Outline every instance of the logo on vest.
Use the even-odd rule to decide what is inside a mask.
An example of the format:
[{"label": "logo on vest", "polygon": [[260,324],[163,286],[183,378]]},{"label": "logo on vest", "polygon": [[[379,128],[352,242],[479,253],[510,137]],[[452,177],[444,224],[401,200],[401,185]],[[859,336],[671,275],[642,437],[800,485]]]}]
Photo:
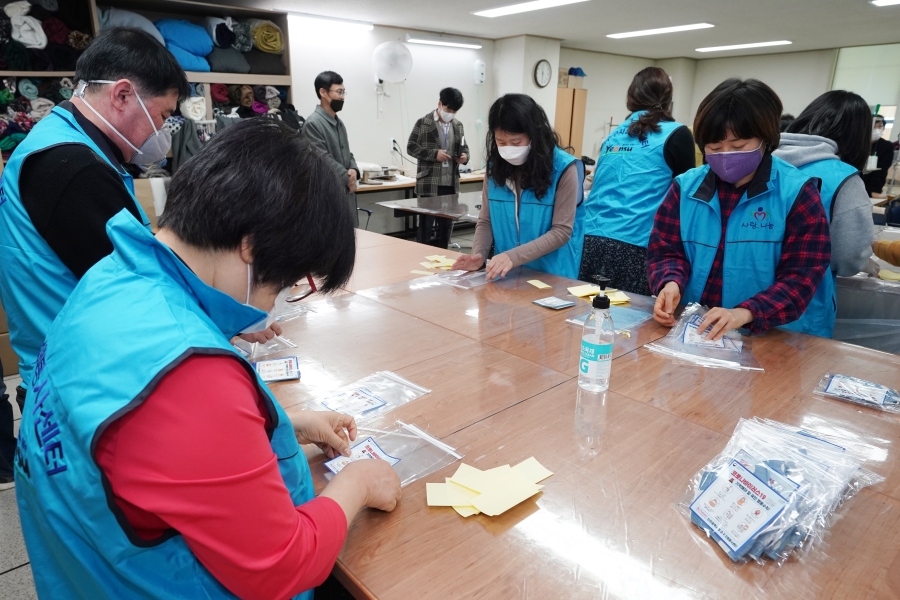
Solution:
[{"label": "logo on vest", "polygon": [[[36,363],[32,387],[29,391],[29,398],[33,398],[34,404],[32,409],[33,425],[32,432],[39,447],[43,452],[43,456],[46,469],[46,474],[51,476],[67,470],[67,466],[61,440],[57,439],[60,433],[60,429],[51,403],[46,402],[51,395],[47,379],[41,377],[45,366],[45,359],[46,343],[41,348]],[[28,442],[23,440],[23,446]]]},{"label": "logo on vest", "polygon": [[768,220],[769,214],[761,205],[756,211],[752,212],[752,219],[742,223],[740,227],[745,228],[765,230],[771,230],[775,228],[775,225]]},{"label": "logo on vest", "polygon": [[625,153],[633,151],[633,146],[622,146],[620,145],[614,146],[610,144],[605,147],[605,153]]},{"label": "logo on vest", "polygon": [[0,187],[0,206],[2,206],[7,200],[5,190],[1,185]]}]

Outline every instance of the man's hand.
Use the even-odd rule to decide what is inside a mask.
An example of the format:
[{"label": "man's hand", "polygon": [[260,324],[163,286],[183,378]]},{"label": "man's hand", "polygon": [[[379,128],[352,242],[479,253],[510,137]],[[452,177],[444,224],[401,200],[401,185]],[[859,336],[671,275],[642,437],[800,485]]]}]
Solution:
[{"label": "man's hand", "polygon": [[268,328],[260,332],[245,334],[241,334],[239,337],[243,340],[249,343],[266,343],[277,335],[281,335],[283,331],[279,323],[275,322]]},{"label": "man's hand", "polygon": [[347,185],[350,193],[354,193],[356,191],[358,178],[357,177],[357,173],[355,169],[348,169],[347,174],[348,172],[348,181]]},{"label": "man's hand", "polygon": [[514,266],[512,261],[506,253],[501,253],[501,254],[494,256],[487,267],[487,281],[504,277]]},{"label": "man's hand", "polygon": [[451,156],[446,152],[442,149],[437,151],[436,161],[441,162],[445,162],[453,160]]},{"label": "man's hand", "polygon": [[462,153],[458,159],[455,161],[459,164],[466,164],[464,163],[468,160],[468,156],[466,153]]},{"label": "man's hand", "polygon": [[350,441],[356,440],[357,432],[357,427],[354,419],[348,415],[331,411],[299,411],[291,415],[291,419],[299,444],[316,444],[330,460],[339,455],[350,456]]},{"label": "man's hand", "polygon": [[478,271],[484,263],[484,258],[480,255],[461,255],[455,262],[452,267],[453,270]]},{"label": "man's hand", "polygon": [[729,331],[743,326],[753,321],[753,314],[747,309],[743,308],[727,309],[720,307],[710,309],[699,324],[697,330],[698,332],[702,332],[711,327],[710,331],[706,334],[705,339],[710,340],[718,340]]},{"label": "man's hand", "polygon": [[663,326],[671,327],[675,325],[674,311],[681,299],[681,292],[677,283],[671,281],[666,283],[658,295],[654,307],[654,319]]}]

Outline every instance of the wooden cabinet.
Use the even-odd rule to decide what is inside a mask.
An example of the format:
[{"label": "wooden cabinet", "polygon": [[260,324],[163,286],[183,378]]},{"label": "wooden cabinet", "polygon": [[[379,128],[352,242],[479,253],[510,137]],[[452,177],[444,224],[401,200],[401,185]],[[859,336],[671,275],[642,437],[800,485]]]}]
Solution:
[{"label": "wooden cabinet", "polygon": [[579,158],[582,156],[587,98],[587,89],[558,88],[557,95],[556,114],[554,127],[560,138],[561,146],[570,153]]}]

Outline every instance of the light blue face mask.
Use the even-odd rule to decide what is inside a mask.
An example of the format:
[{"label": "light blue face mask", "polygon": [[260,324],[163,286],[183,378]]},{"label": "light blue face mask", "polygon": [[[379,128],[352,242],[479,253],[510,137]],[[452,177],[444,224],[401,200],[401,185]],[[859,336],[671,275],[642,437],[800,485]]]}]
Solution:
[{"label": "light blue face mask", "polygon": [[[268,313],[266,318],[240,331],[239,334],[250,334],[260,332],[269,328],[275,321],[284,308],[291,289],[287,288],[280,291],[276,298],[272,309]],[[250,298],[252,279],[252,269],[251,264],[247,263],[247,292],[245,306],[252,306],[250,303]]]}]

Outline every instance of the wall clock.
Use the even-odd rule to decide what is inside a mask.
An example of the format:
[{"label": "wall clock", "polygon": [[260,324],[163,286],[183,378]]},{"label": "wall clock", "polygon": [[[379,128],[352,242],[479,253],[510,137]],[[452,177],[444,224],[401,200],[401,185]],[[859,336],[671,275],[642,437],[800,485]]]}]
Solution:
[{"label": "wall clock", "polygon": [[552,67],[548,60],[542,59],[535,64],[533,76],[535,84],[539,87],[542,88],[546,87],[552,79]]}]

